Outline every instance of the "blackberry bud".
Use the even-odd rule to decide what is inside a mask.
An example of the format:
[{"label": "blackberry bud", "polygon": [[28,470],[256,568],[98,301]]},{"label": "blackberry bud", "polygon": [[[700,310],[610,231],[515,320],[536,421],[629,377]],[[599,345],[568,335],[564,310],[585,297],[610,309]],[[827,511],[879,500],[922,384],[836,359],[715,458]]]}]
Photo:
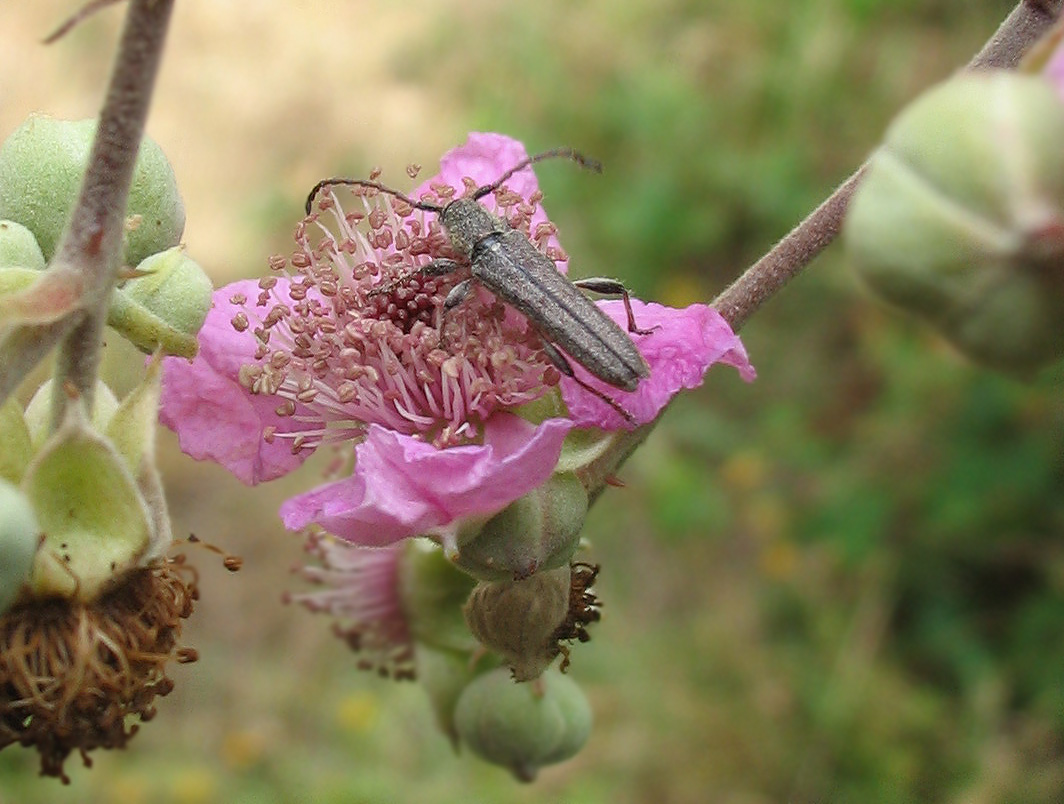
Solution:
[{"label": "blackberry bud", "polygon": [[960,76],[931,89],[903,111],[891,125],[847,214],[846,239],[858,273],[881,298],[927,321],[968,356],[992,367],[1026,376],[1064,355],[1064,140],[1064,105],[1045,79],[1002,71]]},{"label": "blackberry bud", "polygon": [[487,761],[509,768],[520,781],[532,782],[541,767],[563,761],[577,754],[590,736],[592,717],[590,706],[580,687],[571,679],[555,671],[547,672],[536,684],[514,684],[502,667],[474,679],[460,696],[455,712],[455,726],[460,739],[476,754]]}]

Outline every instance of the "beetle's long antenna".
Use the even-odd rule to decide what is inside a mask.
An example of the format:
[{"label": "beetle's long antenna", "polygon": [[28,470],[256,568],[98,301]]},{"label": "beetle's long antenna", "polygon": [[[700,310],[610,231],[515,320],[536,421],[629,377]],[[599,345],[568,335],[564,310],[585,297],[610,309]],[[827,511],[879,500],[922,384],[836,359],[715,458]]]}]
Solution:
[{"label": "beetle's long antenna", "polygon": [[305,206],[306,214],[310,214],[314,199],[322,189],[333,186],[342,185],[361,186],[377,190],[390,195],[420,210],[438,213],[442,212],[443,207],[426,202],[414,200],[403,194],[376,181],[361,179],[352,179],[335,177],[320,180],[312,189],[307,198]]},{"label": "beetle's long antenna", "polygon": [[475,200],[495,191],[506,181],[518,172],[535,163],[552,158],[566,158],[576,162],[582,167],[597,173],[603,172],[601,163],[580,153],[571,148],[561,147],[539,153],[526,158],[510,169],[505,172],[492,183],[478,188],[470,197]]}]

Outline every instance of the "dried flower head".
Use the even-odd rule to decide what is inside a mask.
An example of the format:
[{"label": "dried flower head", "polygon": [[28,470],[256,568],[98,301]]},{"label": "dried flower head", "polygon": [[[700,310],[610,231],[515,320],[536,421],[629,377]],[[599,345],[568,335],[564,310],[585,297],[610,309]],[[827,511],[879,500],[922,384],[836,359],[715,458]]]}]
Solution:
[{"label": "dried flower head", "polygon": [[0,749],[15,742],[36,748],[41,755],[41,774],[69,781],[62,767],[69,754],[77,749],[87,767],[91,763],[87,752],[97,748],[123,748],[139,726],[127,725],[126,718],[135,715],[144,723],[155,715],[154,698],[170,693],[173,685],[164,668],[170,660],[195,661],[195,652],[177,647],[183,620],[191,614],[197,594],[194,571],[178,559],[158,559],[150,565],[127,574],[119,586],[89,603],[67,598],[18,604],[0,617]]},{"label": "dried flower head", "polygon": [[566,642],[571,643],[574,639],[584,644],[591,639],[587,626],[601,619],[601,602],[592,589],[594,583],[600,571],[600,565],[583,562],[573,562],[571,566],[571,576],[568,612],[565,619],[552,635],[552,639],[558,644],[558,649],[564,655],[559,669],[564,673],[570,664],[568,647],[559,643]]}]

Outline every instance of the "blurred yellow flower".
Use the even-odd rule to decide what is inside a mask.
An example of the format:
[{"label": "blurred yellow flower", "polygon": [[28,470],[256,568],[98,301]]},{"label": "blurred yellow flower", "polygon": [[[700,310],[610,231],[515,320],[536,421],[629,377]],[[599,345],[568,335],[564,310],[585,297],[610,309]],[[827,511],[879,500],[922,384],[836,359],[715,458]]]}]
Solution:
[{"label": "blurred yellow flower", "polygon": [[784,580],[793,574],[798,564],[798,550],[792,542],[786,541],[775,541],[767,546],[759,555],[759,569],[766,577],[776,580]]},{"label": "blurred yellow flower", "polygon": [[262,729],[243,729],[228,732],[223,739],[221,747],[221,756],[227,767],[239,771],[246,770],[261,761],[266,753],[268,742],[267,733]]},{"label": "blurred yellow flower", "polygon": [[739,490],[750,490],[761,486],[765,481],[767,473],[767,466],[761,454],[755,451],[749,450],[745,451],[737,451],[722,465],[720,475],[723,482],[730,487]]},{"label": "blurred yellow flower", "polygon": [[365,732],[371,729],[376,723],[379,712],[378,700],[373,696],[364,692],[356,692],[347,696],[340,701],[336,711],[336,722],[344,730],[354,732]]},{"label": "blurred yellow flower", "polygon": [[219,800],[219,782],[217,773],[211,769],[204,767],[191,767],[180,772],[171,781],[172,800],[178,804],[210,804]]},{"label": "blurred yellow flower", "polygon": [[155,796],[150,795],[149,785],[144,778],[135,776],[124,776],[115,778],[109,786],[109,793],[112,797],[113,804],[143,804],[150,800],[155,800]]}]

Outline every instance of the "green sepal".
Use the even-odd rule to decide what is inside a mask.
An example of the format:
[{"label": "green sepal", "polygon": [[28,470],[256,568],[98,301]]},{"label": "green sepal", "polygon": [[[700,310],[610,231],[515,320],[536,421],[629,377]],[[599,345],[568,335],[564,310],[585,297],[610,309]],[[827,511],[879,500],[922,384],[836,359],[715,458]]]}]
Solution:
[{"label": "green sepal", "polygon": [[554,386],[550,391],[531,401],[512,409],[513,413],[530,422],[537,425],[551,418],[568,418],[569,414],[558,386]]},{"label": "green sepal", "polygon": [[170,519],[160,477],[156,468],[154,450],[158,416],[162,368],[160,356],[156,355],[148,364],[144,376],[138,385],[122,400],[106,425],[105,434],[125,461],[151,514],[153,526],[149,555],[154,557],[162,554],[173,543]]},{"label": "green sepal", "polygon": [[21,292],[30,287],[41,275],[41,270],[19,266],[0,266],[0,296],[5,296]]},{"label": "green sepal", "polygon": [[35,596],[59,596],[91,601],[108,588],[112,580],[136,565],[151,541],[152,518],[125,460],[109,441],[90,428],[80,404],[71,403],[63,424],[38,452],[27,469],[21,487],[31,502],[45,537],[33,573],[32,586]]},{"label": "green sepal", "polygon": [[41,541],[41,529],[37,522],[30,502],[16,485],[0,478],[0,613],[4,612],[15,602],[28,582],[34,563],[35,556]]},{"label": "green sepal", "polygon": [[33,455],[33,445],[22,409],[13,397],[9,397],[0,407],[0,478],[15,484],[20,482]]},{"label": "green sepal", "polygon": [[556,469],[557,472],[576,472],[598,460],[609,451],[613,443],[623,431],[605,431],[595,428],[572,429],[563,442],[562,448]]},{"label": "green sepal", "polygon": [[573,473],[555,473],[541,486],[519,498],[491,518],[473,533],[459,533],[457,553],[451,557],[457,566],[480,580],[510,580],[528,577],[541,570],[557,568],[568,563],[577,546],[588,508],[588,495],[579,479]]},{"label": "green sepal", "polygon": [[427,539],[412,539],[407,541],[398,564],[398,581],[399,597],[408,626],[416,642],[436,649],[458,651],[468,653],[476,648],[477,642],[468,630],[460,609],[475,586],[475,580],[455,567],[446,557],[440,547]]},{"label": "green sepal", "polygon": [[154,463],[154,446],[161,389],[161,361],[157,358],[148,362],[144,377],[117,406],[101,429],[117,450],[125,459],[127,465],[134,474],[138,473],[143,463]]}]

